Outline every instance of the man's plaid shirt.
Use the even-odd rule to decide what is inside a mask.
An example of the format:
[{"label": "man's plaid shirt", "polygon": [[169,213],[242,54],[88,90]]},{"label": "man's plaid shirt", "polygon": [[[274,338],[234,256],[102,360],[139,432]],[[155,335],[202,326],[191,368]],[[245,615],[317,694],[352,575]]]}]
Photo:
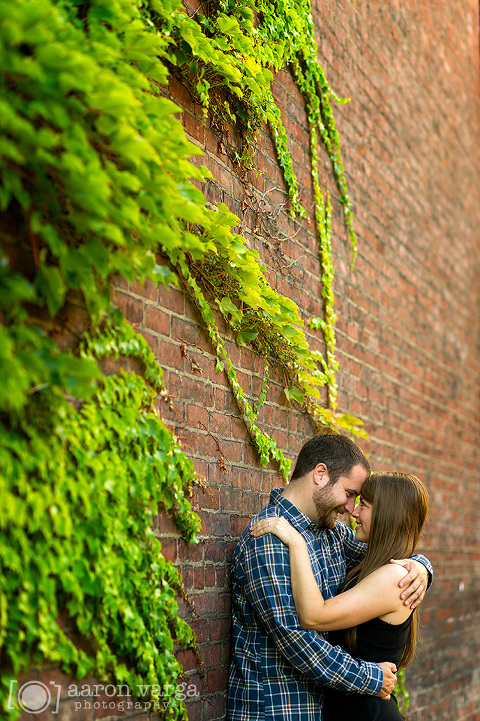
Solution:
[{"label": "man's plaid shirt", "polygon": [[[249,526],[241,536],[232,559],[232,604],[233,632],[228,705],[229,721],[320,721],[324,685],[347,691],[376,695],[381,689],[383,681],[382,671],[377,664],[354,660],[339,647],[333,647],[327,642],[324,634],[305,630],[299,624],[291,590],[288,548],[273,534],[267,534],[255,539],[250,535]],[[335,596],[347,572],[361,560],[365,546],[355,540],[353,532],[343,524],[337,523],[333,530],[322,530],[281,495],[282,489],[273,489],[269,503],[254,520],[270,516],[284,516],[301,532],[307,543],[314,574],[325,599]],[[431,570],[425,558],[417,556]]]}]

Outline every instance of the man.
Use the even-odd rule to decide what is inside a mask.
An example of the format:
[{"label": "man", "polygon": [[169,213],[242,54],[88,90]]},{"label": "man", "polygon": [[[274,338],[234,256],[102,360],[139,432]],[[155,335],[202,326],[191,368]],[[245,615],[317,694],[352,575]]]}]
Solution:
[{"label": "man", "polygon": [[[272,533],[254,539],[247,528],[241,536],[232,560],[232,599],[233,639],[229,687],[228,710],[230,721],[270,721],[275,718],[284,721],[320,721],[324,684],[346,691],[359,692],[388,698],[395,685],[395,665],[388,663],[377,664],[355,660],[338,647],[332,647],[322,634],[305,630],[299,624],[292,596],[288,550]],[[306,540],[315,577],[325,599],[336,594],[348,570],[360,561],[365,547],[356,541],[350,528],[336,522],[338,515],[353,510],[355,500],[371,470],[368,461],[353,441],[340,434],[318,435],[301,448],[289,485],[284,489],[273,489],[269,503],[254,520],[274,515],[285,516]],[[417,606],[423,598],[431,566],[425,558],[417,556],[404,563],[410,568],[399,592],[407,605]]]}]

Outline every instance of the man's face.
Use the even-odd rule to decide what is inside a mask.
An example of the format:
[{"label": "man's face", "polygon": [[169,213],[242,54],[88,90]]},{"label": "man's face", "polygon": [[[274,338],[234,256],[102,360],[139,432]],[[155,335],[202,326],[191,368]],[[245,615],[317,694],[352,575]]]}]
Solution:
[{"label": "man's face", "polygon": [[328,474],[324,474],[327,480],[327,484],[317,489],[312,496],[316,511],[318,525],[324,529],[333,529],[337,520],[338,515],[346,512],[351,513],[354,509],[356,496],[360,495],[361,488],[368,476],[366,469],[362,465],[356,464],[348,475],[339,477],[337,481],[333,484],[328,483]]}]

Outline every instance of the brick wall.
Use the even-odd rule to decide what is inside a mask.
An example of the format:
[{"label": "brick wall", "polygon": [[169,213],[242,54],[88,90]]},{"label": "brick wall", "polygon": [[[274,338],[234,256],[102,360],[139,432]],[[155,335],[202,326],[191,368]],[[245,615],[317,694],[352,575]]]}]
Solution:
[{"label": "brick wall", "polygon": [[[363,445],[376,469],[398,469],[417,473],[430,488],[432,508],[422,549],[435,565],[435,582],[422,607],[423,648],[406,676],[411,698],[410,721],[480,721],[480,610],[480,524],[476,507],[480,483],[478,433],[480,425],[479,352],[479,235],[480,219],[478,3],[474,0],[435,2],[352,0],[318,0],[314,9],[321,60],[334,90],[353,99],[336,113],[359,238],[359,254],[353,275],[349,271],[349,247],[326,155],[322,174],[333,192],[339,407],[362,418],[371,437]],[[162,410],[211,490],[196,493],[195,503],[203,522],[199,545],[187,548],[168,519],[159,518],[156,527],[166,556],[180,566],[195,615],[185,603],[181,610],[197,631],[203,666],[201,673],[191,653],[180,652],[189,682],[202,696],[189,703],[189,721],[224,719],[230,628],[229,562],[236,540],[250,518],[264,505],[271,488],[281,484],[274,468],[261,469],[222,373],[215,374],[213,352],[194,309],[179,290],[115,286],[115,301],[150,342],[163,369],[173,405]],[[206,154],[197,160],[211,169],[215,179],[202,188],[210,202],[224,201],[239,216],[242,231],[268,267],[270,283],[280,292],[291,297],[308,316],[321,314],[318,248],[311,218],[298,223],[277,207],[286,198],[268,132],[258,134],[258,170],[241,179],[235,174],[226,150],[237,142],[231,127],[213,131],[184,87],[172,78],[170,93],[182,105],[185,130]],[[287,71],[275,79],[275,94],[286,126],[304,205],[312,211],[307,129],[303,103]],[[283,451],[293,458],[313,428],[300,409],[285,402],[281,377],[273,375],[267,400],[258,417],[261,427],[275,437]],[[261,385],[261,358],[229,341],[227,347],[244,389],[254,399]],[[79,720],[121,715],[107,709],[78,711],[66,696],[59,718]],[[311,345],[323,347],[314,336]]]},{"label": "brick wall", "polygon": [[[422,608],[423,648],[406,676],[411,698],[411,721],[480,720],[480,678],[475,661],[480,653],[478,520],[475,505],[479,484],[479,322],[478,270],[480,213],[478,3],[358,2],[318,2],[314,9],[320,53],[334,90],[353,99],[336,113],[359,235],[359,254],[353,276],[349,271],[349,250],[337,200],[335,204],[334,243],[340,407],[362,417],[371,436],[365,446],[376,468],[395,468],[418,473],[430,489],[432,509],[423,548],[435,565],[436,581]],[[265,503],[269,489],[278,483],[274,471],[262,470],[252,452],[221,375],[214,376],[211,350],[187,305],[184,317],[180,295],[162,292],[162,302],[170,311],[170,326],[157,338],[160,362],[168,369],[168,386],[180,395],[174,406],[182,420],[171,418],[212,488],[212,497],[198,497],[204,524],[203,542],[191,552],[172,540],[165,525],[158,528],[169,543],[170,556],[181,563],[200,618],[196,623],[206,667],[205,699],[192,709],[191,719],[223,719],[229,623],[228,561],[237,537],[249,518]],[[305,222],[295,237],[279,243],[274,237],[292,236],[300,227],[281,213],[274,228],[260,212],[260,237],[252,235],[258,204],[268,213],[282,199],[280,179],[268,133],[259,137],[258,176],[253,173],[241,184],[224,152],[226,144],[236,142],[228,128],[222,138],[201,124],[201,110],[186,99],[184,121],[186,129],[207,154],[206,163],[218,180],[204,189],[211,200],[224,200],[240,217],[248,237],[271,270],[272,283],[309,314],[320,313],[317,247],[311,223]],[[275,85],[306,207],[313,208],[308,173],[308,140],[303,103],[288,73],[281,72]],[[280,386],[272,386],[260,419],[292,458],[311,430],[306,419],[283,399]],[[247,350],[230,347],[246,390],[257,390],[260,362]],[[171,85],[173,97],[186,97],[175,83]],[[190,358],[202,367],[202,375],[191,366]],[[182,357],[181,345],[184,340],[188,357]]]},{"label": "brick wall", "polygon": [[[349,274],[349,251],[337,201],[335,207],[336,310],[341,410],[353,412],[364,420],[371,437],[365,445],[375,468],[399,468],[419,474],[430,487],[432,510],[423,548],[435,565],[436,581],[423,606],[423,650],[406,676],[411,697],[412,721],[428,716],[429,720],[480,719],[480,677],[473,661],[480,652],[478,520],[474,507],[479,483],[478,289],[477,278],[480,214],[478,32],[477,7],[456,1],[442,4],[352,2],[321,2],[315,9],[318,42],[330,81],[337,92],[353,99],[336,113],[361,245],[354,275]],[[190,719],[223,719],[229,645],[229,603],[228,562],[239,533],[265,501],[271,488],[280,483],[273,470],[260,468],[221,373],[215,375],[212,351],[194,312],[179,291],[117,290],[117,302],[145,332],[166,371],[167,388],[176,397],[170,419],[212,489],[210,495],[198,494],[197,501],[203,523],[202,541],[195,549],[186,548],[162,518],[157,526],[168,557],[180,564],[199,619],[194,621],[206,669],[203,681],[193,669],[192,674],[204,697],[190,708]],[[183,104],[185,129],[207,155],[199,160],[210,168],[217,180],[203,188],[210,201],[224,201],[240,217],[244,232],[270,269],[270,282],[309,314],[321,314],[317,243],[311,222],[295,223],[283,212],[274,224],[268,217],[283,199],[282,184],[268,133],[259,134],[258,174],[252,172],[243,182],[234,172],[225,150],[236,142],[230,127],[221,135],[202,123],[202,111],[175,80],[170,93]],[[313,208],[308,165],[308,140],[303,102],[287,72],[281,72],[275,85],[306,207]],[[259,420],[292,458],[312,430],[306,418],[285,403],[279,378],[275,378]],[[260,358],[230,343],[229,351],[245,390],[254,396],[259,389]],[[184,655],[185,668],[194,668],[194,658]]]}]

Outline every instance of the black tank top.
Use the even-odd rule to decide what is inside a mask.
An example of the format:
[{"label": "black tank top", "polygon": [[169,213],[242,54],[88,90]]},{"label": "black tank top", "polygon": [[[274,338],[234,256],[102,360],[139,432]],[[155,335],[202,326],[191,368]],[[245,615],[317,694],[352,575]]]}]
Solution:
[{"label": "black tank top", "polygon": [[329,633],[329,642],[334,646],[339,645],[356,658],[372,662],[378,662],[390,661],[398,665],[401,659],[408,636],[412,618],[412,613],[402,624],[394,625],[380,619],[376,618],[359,625],[357,629],[356,649],[354,653],[350,652],[346,644],[345,630],[334,631]]},{"label": "black tank top", "polygon": [[[345,630],[334,631],[329,633],[329,641],[334,646],[339,645],[355,658],[377,663],[389,661],[398,665],[403,653],[413,615],[412,613],[402,624],[394,625],[377,618],[361,624],[357,628],[356,650],[352,653],[347,647],[345,635]],[[362,694],[351,694],[328,688],[325,693],[322,714],[322,721],[401,721],[405,718],[400,712],[394,695],[387,701],[374,696],[370,696]]]}]

